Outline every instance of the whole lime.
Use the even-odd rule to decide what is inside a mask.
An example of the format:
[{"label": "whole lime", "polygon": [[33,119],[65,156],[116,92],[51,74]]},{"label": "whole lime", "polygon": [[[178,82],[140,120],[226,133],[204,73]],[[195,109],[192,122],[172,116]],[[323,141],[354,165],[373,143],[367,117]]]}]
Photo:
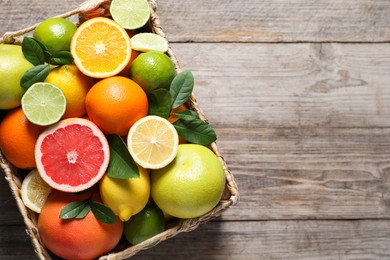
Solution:
[{"label": "whole lime", "polygon": [[20,84],[20,81],[24,73],[29,69],[33,67],[31,63],[25,59],[20,46],[14,45],[4,44],[0,44],[0,109],[10,109],[18,107],[21,103],[21,99],[26,89],[22,88]]},{"label": "whole lime", "polygon": [[154,204],[147,204],[140,212],[133,216],[125,223],[124,228],[125,237],[131,244],[135,245],[164,231],[165,224],[164,221],[164,215],[162,211]]},{"label": "whole lime", "polygon": [[49,18],[39,24],[36,28],[34,32],[33,37],[43,43],[50,53],[54,54],[59,51],[70,51],[70,43],[73,36],[77,28],[72,22],[64,18]]},{"label": "whole lime", "polygon": [[149,94],[154,90],[160,88],[164,88],[168,90],[173,79],[176,75],[175,65],[169,57],[165,54],[161,52],[155,51],[150,51],[152,52],[141,53],[132,63],[130,67],[129,74],[130,78],[139,84],[143,88],[145,92]]},{"label": "whole lime", "polygon": [[219,202],[224,191],[225,185],[225,179],[224,170],[221,163],[216,155],[208,148],[204,146],[196,144],[179,144],[178,152],[173,162],[167,166],[157,170],[153,170],[151,174],[151,193],[153,200],[161,210],[174,217],[181,218],[193,218],[198,217],[212,210]]}]

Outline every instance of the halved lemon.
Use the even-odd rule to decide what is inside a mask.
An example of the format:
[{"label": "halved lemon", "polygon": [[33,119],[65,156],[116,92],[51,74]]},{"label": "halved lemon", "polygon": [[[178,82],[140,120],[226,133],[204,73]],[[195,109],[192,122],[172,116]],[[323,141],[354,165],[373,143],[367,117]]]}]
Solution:
[{"label": "halved lemon", "polygon": [[138,120],[130,129],[127,139],[128,149],[134,160],[137,163],[144,168],[151,169],[159,169],[164,167],[174,160],[178,150],[178,140],[179,140],[177,132],[173,125],[167,120],[158,116],[150,115]]},{"label": "halved lemon", "polygon": [[35,212],[40,213],[43,206],[46,200],[52,189],[41,177],[37,169],[33,169],[33,170],[29,172],[22,182],[21,193],[22,200],[26,207],[27,207]]}]

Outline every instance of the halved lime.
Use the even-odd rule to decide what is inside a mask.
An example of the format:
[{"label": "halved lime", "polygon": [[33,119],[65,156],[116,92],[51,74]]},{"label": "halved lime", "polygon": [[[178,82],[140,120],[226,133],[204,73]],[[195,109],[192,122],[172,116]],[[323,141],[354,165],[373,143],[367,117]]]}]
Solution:
[{"label": "halved lime", "polygon": [[132,49],[143,52],[154,51],[166,52],[168,49],[168,41],[163,37],[157,34],[153,33],[138,33],[131,37],[131,43]]},{"label": "halved lime", "polygon": [[149,19],[150,15],[150,8],[149,4],[147,0],[112,0],[110,7],[110,12],[114,21],[120,24],[123,28],[132,30],[137,29],[145,25]]},{"label": "halved lime", "polygon": [[21,102],[22,109],[25,115],[29,121],[37,125],[45,126],[53,124],[59,121],[65,112],[66,108],[66,99],[64,94],[61,89],[50,83],[39,82],[32,85],[26,92],[23,96]]}]

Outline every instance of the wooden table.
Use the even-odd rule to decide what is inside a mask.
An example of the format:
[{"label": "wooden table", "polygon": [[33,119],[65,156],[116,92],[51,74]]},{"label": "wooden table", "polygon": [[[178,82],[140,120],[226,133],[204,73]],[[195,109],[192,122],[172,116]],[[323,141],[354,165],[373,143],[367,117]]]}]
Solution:
[{"label": "wooden table", "polygon": [[[196,80],[195,93],[201,106],[218,133],[218,144],[239,187],[240,202],[217,219],[201,226],[193,232],[181,234],[137,255],[134,259],[390,259],[390,0],[333,0],[313,1],[291,0],[249,0],[233,1],[199,0],[189,1],[159,0],[158,12],[162,26],[183,69],[192,70]],[[15,204],[4,179],[0,177],[0,259],[34,259],[35,255]],[[18,29],[71,9],[79,4],[82,0],[47,0],[30,1],[0,1],[0,33]]]}]

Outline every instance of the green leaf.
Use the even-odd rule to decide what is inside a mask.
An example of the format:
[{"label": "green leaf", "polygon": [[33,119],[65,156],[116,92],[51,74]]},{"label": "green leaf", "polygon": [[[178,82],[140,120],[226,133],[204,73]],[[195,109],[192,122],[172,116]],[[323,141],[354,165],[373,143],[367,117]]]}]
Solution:
[{"label": "green leaf", "polygon": [[148,115],[156,115],[164,118],[168,118],[171,110],[171,105],[172,99],[169,91],[163,88],[159,88],[151,92],[148,96],[148,100],[149,106],[148,111]]},{"label": "green leaf", "polygon": [[60,51],[56,53],[55,53],[51,59],[50,59],[49,63],[53,65],[61,65],[72,64],[73,62],[73,58],[72,54],[68,51]]},{"label": "green leaf", "polygon": [[134,161],[127,148],[124,142],[119,135],[108,135],[107,139],[109,143],[110,151],[110,160],[108,168],[106,173],[109,177],[116,178],[124,179],[129,178],[139,178],[139,171],[138,167]]},{"label": "green leaf", "polygon": [[172,101],[171,108],[176,108],[183,104],[188,100],[192,93],[194,86],[194,78],[192,72],[188,71],[183,71],[176,75],[171,84],[170,89],[170,93],[172,97]]},{"label": "green leaf", "polygon": [[80,219],[85,217],[91,209],[89,204],[89,200],[84,200],[86,201],[75,201],[68,204],[61,210],[60,214],[60,218],[65,219],[71,219],[73,218]]},{"label": "green leaf", "polygon": [[109,224],[112,224],[116,222],[117,218],[115,214],[114,214],[112,210],[103,204],[98,202],[92,201],[91,200],[90,206],[93,213],[96,218],[97,219],[102,222]]},{"label": "green leaf", "polygon": [[25,72],[21,79],[20,84],[23,88],[28,88],[37,82],[43,82],[46,78],[50,71],[50,65],[46,64],[42,64],[34,67],[30,69]]},{"label": "green leaf", "polygon": [[215,141],[217,137],[215,132],[211,126],[201,119],[199,117],[196,113],[190,110],[184,110],[175,113],[180,119],[173,123],[174,126],[180,136],[189,142],[204,145],[208,145]]},{"label": "green leaf", "polygon": [[44,50],[41,46],[34,38],[30,37],[23,37],[22,46],[22,51],[25,58],[35,66],[42,64],[44,64],[45,60]]}]

